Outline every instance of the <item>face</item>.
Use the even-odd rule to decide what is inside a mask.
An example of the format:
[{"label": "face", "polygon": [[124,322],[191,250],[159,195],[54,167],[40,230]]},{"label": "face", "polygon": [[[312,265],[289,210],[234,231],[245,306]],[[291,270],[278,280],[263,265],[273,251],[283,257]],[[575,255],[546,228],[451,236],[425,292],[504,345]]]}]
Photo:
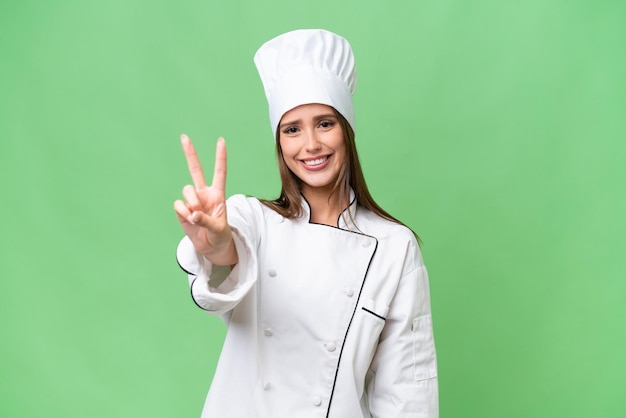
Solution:
[{"label": "face", "polygon": [[280,121],[278,129],[283,158],[288,167],[302,182],[302,191],[305,195],[309,192],[326,192],[330,193],[338,177],[340,170],[346,159],[346,149],[343,131],[333,108],[320,104],[307,104],[296,107],[285,113]]}]

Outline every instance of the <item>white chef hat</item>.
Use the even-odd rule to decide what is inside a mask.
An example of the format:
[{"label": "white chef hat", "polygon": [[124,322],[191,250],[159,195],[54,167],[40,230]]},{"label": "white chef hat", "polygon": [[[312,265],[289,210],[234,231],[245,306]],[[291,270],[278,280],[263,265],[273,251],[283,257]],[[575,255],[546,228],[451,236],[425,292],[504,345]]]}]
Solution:
[{"label": "white chef hat", "polygon": [[303,104],[316,103],[332,106],[346,119],[354,130],[354,112],[352,98],[356,84],[356,72],[352,50],[347,40],[329,31],[317,29],[296,30],[278,36],[263,44],[255,54],[254,60],[263,84],[269,107],[270,121],[273,134],[276,135],[278,125],[283,115],[288,111]]}]

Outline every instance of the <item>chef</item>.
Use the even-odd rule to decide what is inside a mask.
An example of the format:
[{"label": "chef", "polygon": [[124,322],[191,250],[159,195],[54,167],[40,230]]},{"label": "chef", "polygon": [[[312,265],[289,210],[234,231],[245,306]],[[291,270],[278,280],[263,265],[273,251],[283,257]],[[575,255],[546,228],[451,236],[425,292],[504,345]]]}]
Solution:
[{"label": "chef", "polygon": [[279,36],[263,44],[254,57],[267,97],[282,184],[279,198],[271,201],[237,195],[225,199],[226,147],[224,140],[218,139],[212,185],[207,185],[195,149],[186,135],[180,137],[194,184],[183,187],[183,199],[174,203],[175,212],[186,234],[177,248],[178,263],[188,275],[193,301],[212,315],[220,315],[229,328],[202,414],[202,418],[360,418],[438,417],[438,387],[428,279],[415,233],[376,204],[367,188],[356,151],[352,97],[357,80],[352,50],[346,39],[325,30],[296,30]]}]

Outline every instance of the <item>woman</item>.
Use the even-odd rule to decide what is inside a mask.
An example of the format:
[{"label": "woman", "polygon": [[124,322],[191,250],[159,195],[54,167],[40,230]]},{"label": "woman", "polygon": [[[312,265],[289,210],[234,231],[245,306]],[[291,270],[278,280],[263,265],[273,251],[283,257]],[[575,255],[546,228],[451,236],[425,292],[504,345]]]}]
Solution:
[{"label": "woman", "polygon": [[198,306],[224,319],[228,332],[202,417],[327,417],[346,418],[369,417],[438,417],[438,388],[427,275],[415,236],[412,231],[381,209],[370,196],[362,174],[354,142],[354,114],[351,100],[356,80],[352,50],[345,39],[324,30],[298,30],[276,37],[262,46],[254,57],[270,107],[270,121],[275,138],[282,184],[281,196],[272,202],[236,195],[225,201],[226,149],[223,139],[218,140],[212,186],[207,186],[192,142],[183,134],[182,143],[194,184],[183,187],[184,200],[175,201],[175,212],[186,234],[177,251],[178,262],[189,275],[192,297]]}]

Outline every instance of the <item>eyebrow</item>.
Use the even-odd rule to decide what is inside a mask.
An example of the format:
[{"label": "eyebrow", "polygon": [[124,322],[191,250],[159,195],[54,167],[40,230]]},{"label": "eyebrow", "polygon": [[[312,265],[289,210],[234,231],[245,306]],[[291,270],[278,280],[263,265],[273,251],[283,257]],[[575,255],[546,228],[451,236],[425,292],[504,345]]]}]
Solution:
[{"label": "eyebrow", "polygon": [[[336,115],[332,113],[327,113],[329,114],[324,114],[315,116],[313,119],[317,121],[325,119],[337,119]],[[279,125],[279,129],[281,129],[287,126],[300,124],[302,123],[302,119],[299,119],[295,120],[284,122]]]}]

